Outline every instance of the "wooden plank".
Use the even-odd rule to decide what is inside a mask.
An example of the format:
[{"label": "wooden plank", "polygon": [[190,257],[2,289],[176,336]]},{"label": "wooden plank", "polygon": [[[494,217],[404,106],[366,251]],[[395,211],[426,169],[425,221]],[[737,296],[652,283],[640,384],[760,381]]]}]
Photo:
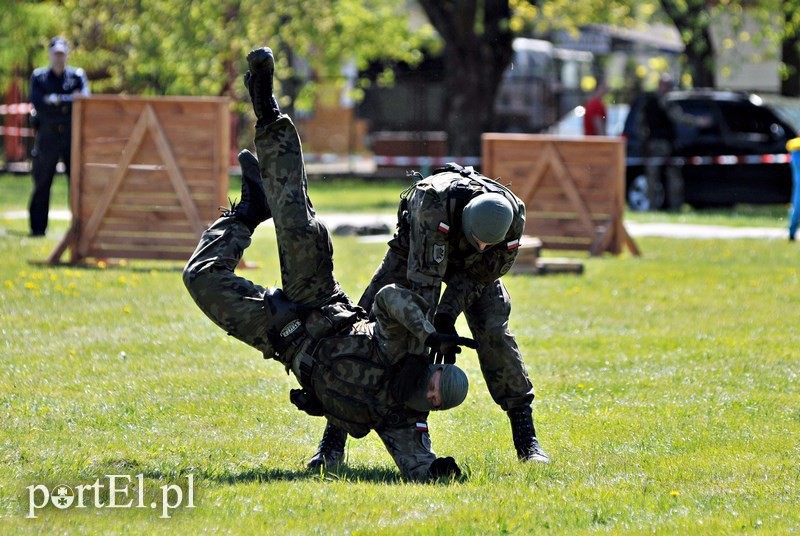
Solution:
[{"label": "wooden plank", "polygon": [[110,233],[114,232],[127,233],[133,232],[150,233],[164,233],[172,235],[180,235],[182,234],[191,235],[197,238],[197,234],[185,220],[165,221],[152,220],[148,221],[144,221],[133,219],[126,219],[106,218],[99,233]]},{"label": "wooden plank", "polygon": [[107,214],[107,220],[139,221],[146,225],[153,223],[163,222],[170,225],[176,222],[186,222],[185,214],[177,205],[174,209],[168,210],[161,208],[155,209],[151,207],[116,205],[112,205]]},{"label": "wooden plank", "polygon": [[[73,206],[73,224],[62,242],[49,258],[49,262],[58,262],[66,249],[72,249],[72,263],[100,251],[103,257],[111,257],[115,253],[124,258],[168,258],[185,260],[195,248],[200,232],[218,216],[218,206],[224,202],[227,192],[230,127],[227,98],[161,98],[95,95],[89,98],[76,99],[73,115],[73,172],[70,201]],[[101,248],[94,242],[111,242]]]},{"label": "wooden plank", "polygon": [[134,246],[146,249],[160,249],[166,246],[184,247],[194,249],[197,245],[199,236],[195,234],[169,236],[156,233],[144,232],[112,232],[114,233],[98,234],[93,241],[93,248],[109,246],[122,245],[130,247]]},{"label": "wooden plank", "polygon": [[199,215],[197,207],[193,200],[180,170],[176,163],[169,143],[152,109],[148,109],[148,121],[150,125],[151,131],[157,142],[157,147],[165,164],[167,165],[167,173],[177,194],[181,204],[190,222],[199,233],[203,232],[204,226]]},{"label": "wooden plank", "polygon": [[117,190],[123,181],[128,167],[135,155],[136,151],[144,138],[148,124],[148,117],[142,113],[121,156],[115,173],[102,195],[99,202],[88,221],[85,229],[81,229],[81,239],[78,245],[79,254],[85,256],[85,252],[101,221]]},{"label": "wooden plank", "polygon": [[[525,231],[541,235],[545,243],[586,248],[595,253],[606,251],[616,252],[621,244],[632,243],[621,222],[624,208],[624,147],[619,139],[605,137],[567,140],[545,135],[484,134],[482,142],[484,157],[484,174],[498,178],[503,182],[511,182],[511,189],[526,203],[528,220]],[[567,223],[565,217],[573,221]]]},{"label": "wooden plank", "polygon": [[95,247],[88,251],[86,257],[99,258],[99,259],[110,258],[138,259],[159,260],[169,260],[187,262],[194,250],[186,250],[182,248],[171,250],[152,250],[141,248],[107,247]]}]

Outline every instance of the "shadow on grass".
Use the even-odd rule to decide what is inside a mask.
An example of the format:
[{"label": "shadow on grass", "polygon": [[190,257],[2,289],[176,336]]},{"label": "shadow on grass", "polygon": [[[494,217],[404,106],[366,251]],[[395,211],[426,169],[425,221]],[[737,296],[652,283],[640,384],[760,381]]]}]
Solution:
[{"label": "shadow on grass", "polygon": [[[88,466],[84,478],[94,478],[98,475],[116,474],[141,475],[146,479],[173,482],[181,481],[189,474],[193,474],[199,479],[229,485],[252,483],[264,483],[282,481],[318,481],[369,482],[377,484],[403,484],[410,481],[401,477],[396,470],[378,467],[338,465],[327,470],[317,469],[309,469],[295,470],[262,466],[241,467],[233,469],[214,467],[207,468],[190,466],[178,468],[163,469],[131,459],[106,459]],[[430,483],[451,483],[451,478],[441,478]],[[457,483],[466,480],[468,475],[454,479]]]},{"label": "shadow on grass", "polygon": [[398,473],[394,471],[382,468],[362,467],[350,467],[341,465],[329,470],[293,470],[264,467],[254,467],[235,472],[229,472],[202,474],[203,478],[225,484],[232,484],[258,482],[288,481],[301,480],[336,481],[371,482],[385,484],[397,484],[403,482]]}]

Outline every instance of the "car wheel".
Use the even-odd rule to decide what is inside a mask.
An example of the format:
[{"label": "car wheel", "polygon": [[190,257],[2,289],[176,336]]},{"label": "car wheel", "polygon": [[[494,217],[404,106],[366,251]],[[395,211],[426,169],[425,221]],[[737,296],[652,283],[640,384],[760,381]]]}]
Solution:
[{"label": "car wheel", "polygon": [[628,204],[633,211],[648,211],[657,210],[663,207],[666,195],[663,183],[659,180],[653,180],[645,174],[639,174],[630,182],[627,192],[627,198]]}]

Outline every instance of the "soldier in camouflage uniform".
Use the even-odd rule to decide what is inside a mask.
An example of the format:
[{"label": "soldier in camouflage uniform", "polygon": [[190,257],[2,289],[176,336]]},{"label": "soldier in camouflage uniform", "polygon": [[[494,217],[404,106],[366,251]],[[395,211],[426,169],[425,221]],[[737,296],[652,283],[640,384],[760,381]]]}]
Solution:
[{"label": "soldier in camouflage uniform", "polygon": [[[269,49],[257,49],[248,55],[250,70],[245,77],[258,119],[255,142],[259,160],[246,150],[239,154],[243,174],[242,197],[238,206],[233,207],[205,231],[183,274],[184,283],[200,309],[226,332],[262,352],[265,358],[275,358],[295,374],[302,388],[291,392],[291,402],[312,415],[322,415],[357,438],[375,429],[405,477],[420,479],[461,474],[453,457],[438,458],[431,449],[426,420],[429,410],[448,409],[462,403],[467,391],[467,377],[456,366],[430,364],[426,347],[452,352],[459,344],[474,345],[472,340],[438,333],[425,316],[419,296],[394,284],[376,292],[372,322],[362,308],[352,305],[333,275],[332,246],[326,227],[317,219],[307,194],[300,139],[289,117],[281,114],[272,95],[273,55]],[[283,290],[266,289],[234,274],[257,224],[273,217],[279,250]]]},{"label": "soldier in camouflage uniform", "polygon": [[[510,190],[468,168],[449,163],[427,178],[420,180],[403,193],[399,211],[398,231],[389,243],[389,250],[358,304],[368,310],[380,288],[393,283],[410,288],[422,296],[437,331],[455,334],[455,320],[463,311],[472,334],[479,345],[477,352],[481,368],[492,398],[509,415],[515,449],[520,460],[549,463],[549,459],[538,443],[532,417],[533,388],[515,340],[508,328],[511,307],[509,294],[499,278],[508,272],[516,258],[525,223],[525,205]],[[346,433],[329,422],[317,452],[308,463],[310,467],[336,462],[341,458]],[[443,356],[446,363],[455,361],[455,354]],[[442,282],[446,283],[446,289],[439,300]]]}]

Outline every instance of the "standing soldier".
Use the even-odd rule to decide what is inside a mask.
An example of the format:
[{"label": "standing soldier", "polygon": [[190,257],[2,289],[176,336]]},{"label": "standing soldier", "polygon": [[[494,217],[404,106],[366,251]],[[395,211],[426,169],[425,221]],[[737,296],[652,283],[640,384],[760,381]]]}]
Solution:
[{"label": "standing soldier", "polygon": [[[183,271],[183,281],[196,303],[207,316],[229,334],[261,351],[265,358],[274,358],[295,374],[302,388],[293,390],[289,399],[300,409],[312,415],[323,416],[357,438],[375,429],[405,477],[420,479],[460,475],[460,469],[452,457],[437,457],[431,448],[426,419],[429,411],[457,407],[467,395],[467,376],[455,365],[430,365],[424,351],[426,346],[450,353],[462,345],[474,346],[474,340],[438,333],[425,316],[416,293],[396,286],[386,287],[375,295],[374,322],[369,322],[365,311],[351,303],[333,275],[332,245],[326,226],[316,219],[308,194],[300,140],[290,117],[281,114],[272,93],[274,62],[271,50],[262,47],[248,54],[249,70],[245,78],[257,117],[255,144],[259,160],[246,150],[239,154],[243,177],[241,201],[203,233],[200,243]],[[256,226],[272,217],[277,237],[283,289],[266,289],[234,274]]]},{"label": "standing soldier", "polygon": [[[492,397],[510,417],[514,445],[519,459],[525,461],[549,462],[549,458],[539,446],[533,422],[531,405],[534,398],[534,391],[516,342],[508,327],[511,306],[508,292],[499,278],[509,271],[516,257],[525,222],[525,205],[510,190],[468,168],[449,163],[429,177],[419,181],[402,194],[398,218],[398,229],[382,262],[358,304],[368,310],[380,288],[389,284],[398,284],[412,289],[423,297],[437,332],[456,334],[455,321],[462,312],[479,347],[477,352],[483,374]],[[310,467],[341,462],[347,434],[329,423],[316,453],[309,463]],[[455,352],[435,357],[451,363],[455,361]],[[442,281],[447,288],[439,300]]]},{"label": "standing soldier", "polygon": [[35,112],[36,137],[32,154],[33,158],[32,169],[34,187],[29,207],[31,236],[44,236],[47,229],[51,187],[59,159],[64,162],[67,178],[70,173],[71,128],[72,102],[74,95],[90,95],[89,82],[83,69],[66,65],[69,48],[67,42],[63,37],[58,36],[49,41],[49,66],[36,69],[32,75],[30,85],[30,99]]}]

